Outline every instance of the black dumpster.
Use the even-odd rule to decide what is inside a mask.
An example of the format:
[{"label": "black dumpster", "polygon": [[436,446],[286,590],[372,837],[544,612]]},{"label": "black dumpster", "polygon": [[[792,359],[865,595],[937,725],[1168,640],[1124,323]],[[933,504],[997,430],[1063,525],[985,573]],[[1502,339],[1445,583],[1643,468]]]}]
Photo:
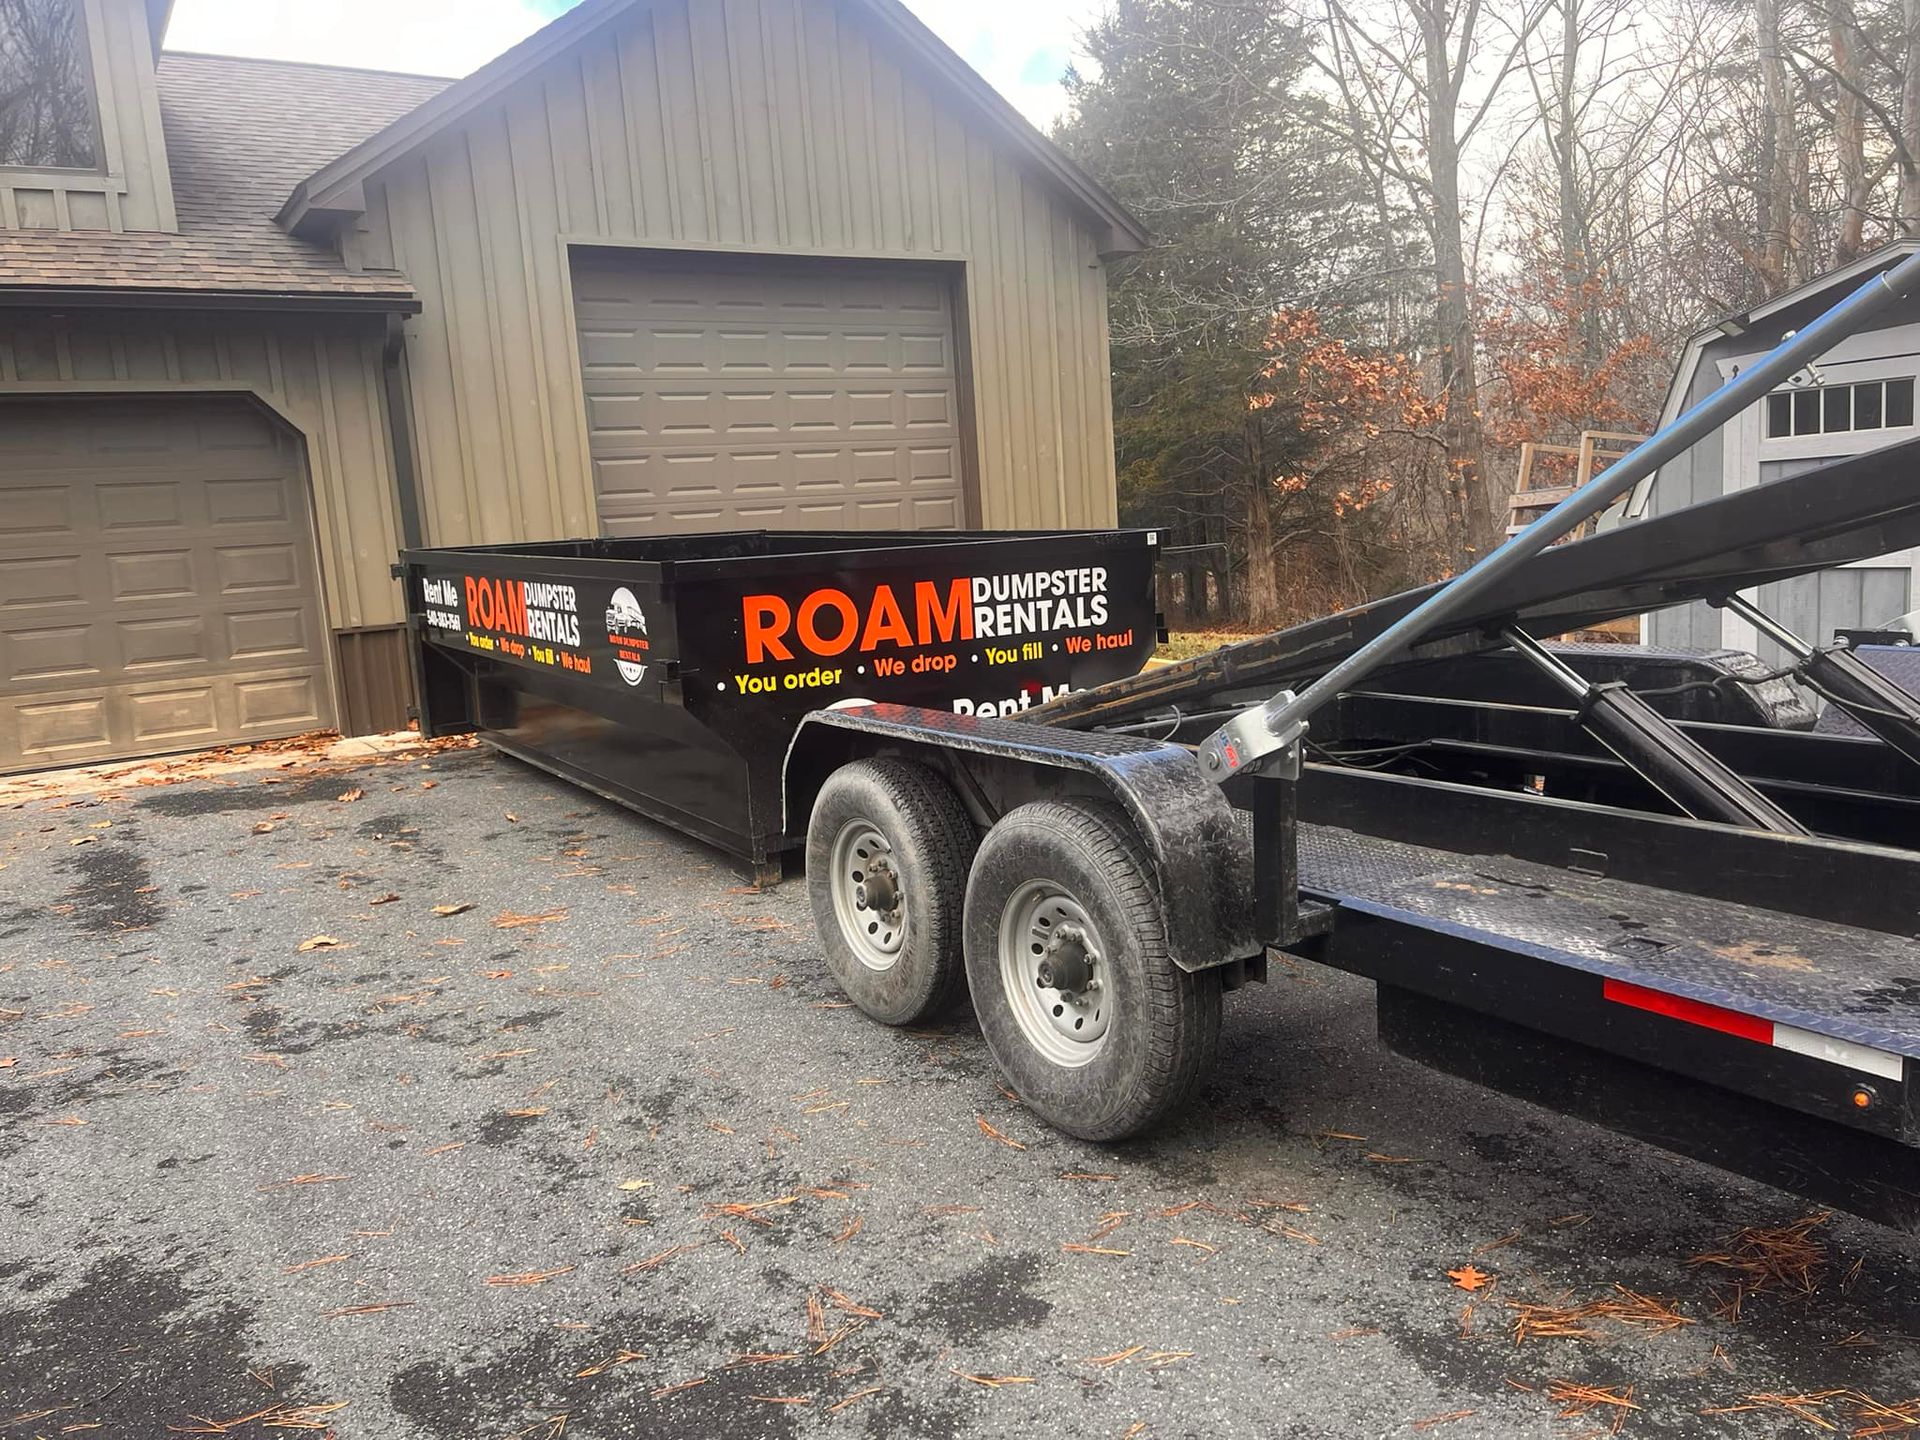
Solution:
[{"label": "black dumpster", "polygon": [[474,729],[499,748],[764,866],[790,843],[782,817],[781,766],[800,716],[831,706],[883,700],[982,715],[1010,715],[1057,694],[1136,673],[1156,644],[1153,532],[1127,531],[885,533],[757,532],[412,550],[401,555],[423,734],[439,735]]}]

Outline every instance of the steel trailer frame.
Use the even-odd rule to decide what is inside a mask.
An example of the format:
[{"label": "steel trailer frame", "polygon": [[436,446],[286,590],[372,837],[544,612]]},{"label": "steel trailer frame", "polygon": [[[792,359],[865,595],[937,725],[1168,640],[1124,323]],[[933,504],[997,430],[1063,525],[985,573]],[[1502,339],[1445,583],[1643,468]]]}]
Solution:
[{"label": "steel trailer frame", "polygon": [[[794,736],[785,775],[788,827],[799,831],[819,790],[841,765],[882,755],[911,759],[946,779],[983,833],[1036,796],[1118,803],[1142,842],[1176,966],[1236,983],[1264,977],[1270,951],[1320,962],[1375,980],[1382,1040],[1415,1058],[1900,1227],[1920,1227],[1920,765],[1920,703],[1840,651],[1781,635],[1805,680],[1876,732],[1869,740],[1671,719],[1621,681],[1596,682],[1534,638],[1697,600],[1750,608],[1741,591],[1920,543],[1920,441],[1896,446],[1548,550],[1555,537],[1748,404],[1920,278],[1920,256],[1867,286],[1460,578],[1052,701],[1014,720],[980,720],[891,705],[808,715]],[[1565,693],[1553,707],[1420,693],[1419,673],[1500,653]]]}]

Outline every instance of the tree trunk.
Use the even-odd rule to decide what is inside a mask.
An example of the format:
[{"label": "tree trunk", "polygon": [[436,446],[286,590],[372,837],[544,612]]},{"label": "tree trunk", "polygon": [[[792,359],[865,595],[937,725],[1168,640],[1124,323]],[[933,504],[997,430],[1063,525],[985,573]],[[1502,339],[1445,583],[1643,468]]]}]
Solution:
[{"label": "tree trunk", "polygon": [[1765,171],[1761,184],[1758,220],[1761,237],[1760,268],[1764,282],[1771,293],[1786,288],[1795,276],[1792,243],[1795,206],[1795,125],[1786,64],[1781,45],[1779,0],[1754,0],[1755,42],[1764,95],[1761,160]]},{"label": "tree trunk", "polygon": [[1867,81],[1862,72],[1862,53],[1866,45],[1850,0],[1828,0],[1829,30],[1833,64],[1837,79],[1832,140],[1843,206],[1832,259],[1836,266],[1848,264],[1862,252],[1870,188],[1866,155],[1867,107],[1863,98]]},{"label": "tree trunk", "polygon": [[1579,161],[1578,77],[1581,45],[1581,0],[1561,0],[1562,27],[1560,65],[1553,102],[1551,146],[1557,175],[1562,278],[1568,301],[1579,306],[1579,339],[1582,359],[1589,365],[1598,365],[1604,357],[1605,343],[1596,297],[1586,292],[1595,278],[1592,251],[1591,196],[1582,189]]},{"label": "tree trunk", "polygon": [[1904,0],[1902,15],[1905,35],[1905,46],[1902,58],[1902,83],[1899,121],[1900,139],[1904,154],[1901,158],[1897,224],[1900,235],[1910,235],[1920,231],[1920,0]]},{"label": "tree trunk", "polygon": [[1281,624],[1277,566],[1275,561],[1271,506],[1273,489],[1265,468],[1257,426],[1249,423],[1247,436],[1250,461],[1247,477],[1244,524],[1245,561],[1243,590],[1246,620],[1255,631],[1263,632],[1277,629]]},{"label": "tree trunk", "polygon": [[[1457,137],[1457,102],[1445,0],[1413,7],[1423,32],[1427,149],[1432,183],[1435,284],[1435,327],[1447,401],[1439,435],[1447,454],[1444,511],[1450,558],[1457,567],[1470,563],[1485,545],[1489,523],[1482,493],[1482,447],[1474,331],[1466,265],[1460,197],[1460,150]],[[1474,37],[1466,34],[1458,43],[1469,48]]]}]

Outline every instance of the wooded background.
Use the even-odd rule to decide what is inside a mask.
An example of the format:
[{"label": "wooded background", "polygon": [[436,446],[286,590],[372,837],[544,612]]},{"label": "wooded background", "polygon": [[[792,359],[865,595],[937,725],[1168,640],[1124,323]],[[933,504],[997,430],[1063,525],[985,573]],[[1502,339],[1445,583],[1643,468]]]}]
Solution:
[{"label": "wooded background", "polygon": [[1071,102],[1055,138],[1147,222],[1158,242],[1112,275],[1114,394],[1122,520],[1163,530],[1176,623],[1269,628],[1452,572],[1499,540],[1521,442],[1575,442],[1583,429],[1647,431],[1686,334],[1920,228],[1920,0],[1118,0],[1083,38],[1090,65],[1065,77]]}]

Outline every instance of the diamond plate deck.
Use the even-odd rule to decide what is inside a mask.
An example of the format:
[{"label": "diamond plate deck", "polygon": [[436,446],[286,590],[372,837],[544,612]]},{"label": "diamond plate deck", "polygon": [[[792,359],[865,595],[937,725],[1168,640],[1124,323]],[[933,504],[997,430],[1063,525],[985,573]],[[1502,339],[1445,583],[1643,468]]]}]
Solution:
[{"label": "diamond plate deck", "polygon": [[1460,854],[1304,823],[1299,834],[1301,886],[1309,895],[1352,911],[1388,916],[1552,963],[1683,996],[1905,1056],[1920,1057],[1920,944],[1913,939],[1587,875],[1508,857]]}]

